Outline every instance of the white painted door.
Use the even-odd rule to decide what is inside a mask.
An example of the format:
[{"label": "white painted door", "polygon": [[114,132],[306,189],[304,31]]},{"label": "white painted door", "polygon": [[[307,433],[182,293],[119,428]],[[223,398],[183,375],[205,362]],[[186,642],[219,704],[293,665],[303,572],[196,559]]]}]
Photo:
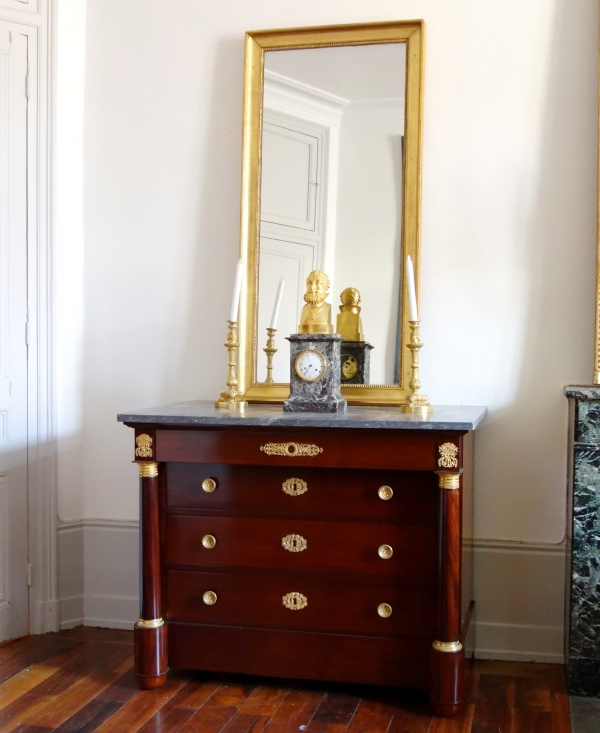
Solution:
[{"label": "white painted door", "polygon": [[28,580],[27,421],[27,356],[26,333],[27,311],[27,147],[28,107],[26,93],[26,80],[28,69],[28,37],[21,32],[18,25],[0,21],[0,641],[28,634]]},{"label": "white painted door", "polygon": [[265,113],[265,119],[263,123],[262,158],[261,221],[316,233],[317,228],[317,197],[320,138],[317,134],[309,134],[304,131],[270,121],[276,116]]},{"label": "white painted door", "polygon": [[322,268],[325,239],[326,186],[328,157],[327,153],[328,131],[321,125],[289,115],[265,109],[263,120],[259,287],[257,372],[256,378],[259,383],[266,379],[266,356],[260,345],[266,346],[266,328],[270,321],[279,281],[283,276],[285,287],[277,327],[276,346],[278,350],[273,359],[273,377],[276,382],[289,383],[289,344],[284,337],[296,332],[303,301],[306,278],[312,269]]},{"label": "white painted door", "polygon": [[289,383],[289,342],[285,340],[285,336],[296,332],[299,321],[306,281],[309,273],[316,268],[315,257],[315,249],[312,245],[261,237],[259,280],[260,306],[258,316],[258,324],[257,381],[261,382],[266,379],[267,358],[263,349],[266,345],[267,334],[266,329],[270,322],[280,278],[284,279],[284,295],[278,317],[276,346],[278,350],[273,359],[273,379],[279,383]]}]

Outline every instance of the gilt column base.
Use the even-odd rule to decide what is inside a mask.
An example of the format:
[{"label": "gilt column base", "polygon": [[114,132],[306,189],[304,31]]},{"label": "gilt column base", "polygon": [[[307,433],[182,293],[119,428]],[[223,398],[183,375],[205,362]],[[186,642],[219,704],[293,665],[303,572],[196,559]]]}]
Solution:
[{"label": "gilt column base", "polygon": [[436,715],[442,717],[452,717],[461,712],[464,703],[465,691],[465,653],[461,646],[458,651],[443,651],[436,649],[435,644],[432,653],[431,683],[430,692],[430,701]]},{"label": "gilt column base", "polygon": [[138,621],[134,628],[135,662],[135,669],[136,681],[142,689],[152,689],[162,686],[166,681],[168,669],[167,652],[167,625],[151,628],[140,626]]}]

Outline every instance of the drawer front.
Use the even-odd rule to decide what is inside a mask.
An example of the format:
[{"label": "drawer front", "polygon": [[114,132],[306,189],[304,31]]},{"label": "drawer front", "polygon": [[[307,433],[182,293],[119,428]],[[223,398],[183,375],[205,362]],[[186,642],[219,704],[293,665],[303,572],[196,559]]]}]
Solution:
[{"label": "drawer front", "polygon": [[406,523],[432,526],[437,520],[439,493],[437,476],[432,472],[404,472],[306,468],[217,465],[211,464],[168,463],[166,467],[167,475],[167,506],[171,508],[188,508],[209,511],[268,512],[343,515],[393,519],[400,518]]},{"label": "drawer front", "polygon": [[228,572],[197,572],[169,570],[167,574],[167,613],[169,620],[234,626],[261,627],[322,632],[433,639],[435,635],[435,585],[415,587],[403,585],[393,580],[386,583],[373,583],[366,579],[351,575],[334,579],[320,574],[301,574],[290,572],[274,574]]},{"label": "drawer front", "polygon": [[211,672],[225,672],[300,679],[310,679],[414,688],[426,690],[429,685],[431,642],[418,639],[396,639],[337,634],[327,634],[170,622],[169,627],[169,641],[168,648],[169,666],[173,668],[198,669]]},{"label": "drawer front", "polygon": [[437,467],[437,437],[433,434],[408,434],[404,431],[397,431],[384,434],[380,431],[328,430],[308,429],[299,431],[281,430],[277,432],[186,430],[156,430],[155,460],[163,462],[221,463],[240,465],[249,465],[392,469],[423,471],[434,471]]},{"label": "drawer front", "polygon": [[[173,564],[250,568],[277,568],[295,570],[338,570],[368,573],[393,574],[397,579],[420,583],[429,583],[436,570],[436,553],[437,541],[435,528],[405,525],[365,524],[350,522],[325,522],[290,519],[264,519],[179,515],[169,514],[166,519],[166,561]],[[392,550],[392,555],[387,559],[380,557],[379,550],[388,545]]]}]

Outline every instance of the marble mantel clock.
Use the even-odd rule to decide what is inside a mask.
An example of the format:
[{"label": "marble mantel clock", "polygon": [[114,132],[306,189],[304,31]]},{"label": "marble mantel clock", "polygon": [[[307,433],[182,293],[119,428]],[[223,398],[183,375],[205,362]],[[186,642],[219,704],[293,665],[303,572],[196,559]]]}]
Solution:
[{"label": "marble mantel clock", "polygon": [[326,274],[319,270],[314,270],[307,278],[307,290],[304,296],[306,304],[303,308],[297,334],[293,334],[288,337],[290,344],[290,396],[283,402],[283,411],[288,412],[306,412],[337,413],[346,411],[347,404],[341,393],[341,352],[342,336],[334,333],[331,321],[331,305],[325,301],[330,285],[329,279]]}]

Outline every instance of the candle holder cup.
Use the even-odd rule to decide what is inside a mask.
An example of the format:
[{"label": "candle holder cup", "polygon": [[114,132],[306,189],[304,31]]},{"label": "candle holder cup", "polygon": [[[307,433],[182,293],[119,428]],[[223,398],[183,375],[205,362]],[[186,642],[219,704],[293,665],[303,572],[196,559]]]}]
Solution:
[{"label": "candle holder cup", "polygon": [[419,372],[420,350],[424,345],[420,339],[420,321],[416,320],[410,320],[409,324],[411,331],[411,338],[407,345],[411,352],[411,362],[412,376],[408,386],[412,392],[407,398],[406,402],[402,407],[403,411],[407,413],[425,414],[432,413],[434,408],[429,401],[426,395],[420,394],[421,382],[419,378]]},{"label": "candle holder cup", "polygon": [[237,377],[237,351],[239,347],[238,334],[238,325],[236,321],[228,320],[228,332],[226,341],[223,345],[227,348],[229,358],[228,363],[228,376],[226,383],[229,389],[220,393],[220,397],[215,403],[216,408],[244,410],[248,403],[243,400],[243,396],[237,389],[238,380]]}]

